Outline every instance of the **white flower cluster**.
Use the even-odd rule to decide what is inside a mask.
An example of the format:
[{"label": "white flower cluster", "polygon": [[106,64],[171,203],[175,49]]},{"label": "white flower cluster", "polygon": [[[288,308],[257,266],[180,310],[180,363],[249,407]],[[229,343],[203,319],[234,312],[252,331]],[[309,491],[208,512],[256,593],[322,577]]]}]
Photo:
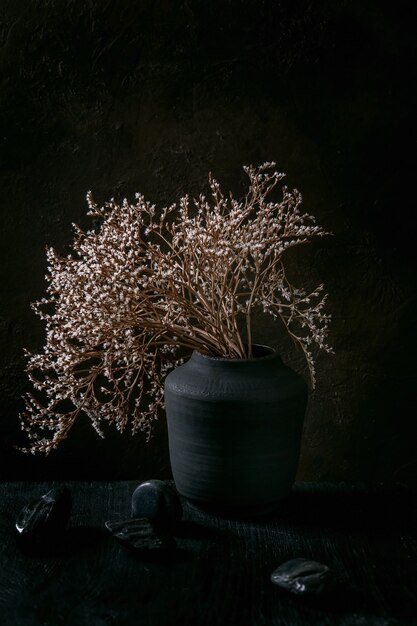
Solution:
[{"label": "white flower cluster", "polygon": [[89,214],[100,220],[100,229],[84,232],[76,226],[72,254],[65,258],[48,249],[47,297],[33,304],[34,311],[46,322],[46,343],[42,354],[28,355],[27,370],[36,390],[43,393],[44,402],[29,393],[26,398],[26,412],[21,415],[21,423],[31,439],[30,451],[48,452],[64,439],[80,412],[87,413],[99,435],[105,422],[113,423],[121,432],[129,423],[133,432],[144,430],[148,432],[163,403],[163,381],[169,370],[181,361],[181,350],[186,349],[224,357],[250,358],[252,341],[251,317],[256,307],[283,321],[292,338],[304,350],[314,387],[315,378],[313,346],[331,352],[326,340],[329,318],[323,311],[326,298],[321,284],[311,292],[295,288],[287,279],[283,259],[285,250],[326,234],[310,215],[301,212],[301,193],[283,188],[282,199],[277,202],[269,201],[269,194],[285,175],[274,170],[275,163],[266,163],[259,167],[244,167],[249,179],[248,192],[242,200],[223,194],[217,181],[210,176],[210,199],[202,195],[192,200],[186,196],[160,213],[139,193],[134,204],[111,201],[99,208],[88,193]]}]

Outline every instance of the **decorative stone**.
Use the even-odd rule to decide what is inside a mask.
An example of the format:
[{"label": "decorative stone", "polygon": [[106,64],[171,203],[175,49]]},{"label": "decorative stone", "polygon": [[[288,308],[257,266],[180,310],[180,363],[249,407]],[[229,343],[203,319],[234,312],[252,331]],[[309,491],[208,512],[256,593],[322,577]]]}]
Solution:
[{"label": "decorative stone", "polygon": [[162,533],[156,530],[154,526],[150,520],[145,518],[132,518],[125,520],[110,520],[105,523],[106,528],[118,539],[136,549],[143,550],[141,549],[152,550],[161,548],[166,549],[175,547],[175,539],[171,536]]},{"label": "decorative stone", "polygon": [[172,526],[180,521],[182,516],[182,507],[180,499],[173,486],[161,480],[154,479],[141,483],[135,490],[132,495],[132,515],[137,518],[148,518],[156,525],[162,527]]},{"label": "decorative stone", "polygon": [[297,558],[286,562],[280,565],[271,575],[271,581],[278,586],[298,595],[317,595],[323,592],[328,586],[332,577],[330,568],[324,564],[310,560],[301,558]]},{"label": "decorative stone", "polygon": [[16,521],[15,526],[20,539],[25,542],[37,544],[56,540],[65,528],[71,513],[72,507],[72,500],[70,490],[66,487],[51,490],[45,494],[37,501],[23,507]]}]

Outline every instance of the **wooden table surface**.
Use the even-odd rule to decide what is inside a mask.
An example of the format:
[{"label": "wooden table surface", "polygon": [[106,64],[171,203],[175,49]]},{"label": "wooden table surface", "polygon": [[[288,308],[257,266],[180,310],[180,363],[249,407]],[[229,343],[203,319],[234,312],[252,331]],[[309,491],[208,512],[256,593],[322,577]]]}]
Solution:
[{"label": "wooden table surface", "polygon": [[[0,483],[0,626],[106,626],[111,625],[270,626],[328,626],[417,625],[417,554],[415,501],[412,492],[402,488],[369,487],[322,483],[298,483],[277,514],[264,521],[229,520],[205,513],[184,502],[184,518],[176,533],[177,549],[171,556],[144,556],[131,551],[114,539],[104,527],[105,520],[130,516],[130,499],[137,482],[66,482],[73,495],[73,512],[60,548],[52,554],[30,556],[21,552],[17,546],[14,526],[17,515],[24,504],[36,499],[58,483]],[[270,582],[270,574],[281,562],[298,557],[310,558],[329,564],[337,577],[337,588],[329,595],[309,600],[279,589]]]}]

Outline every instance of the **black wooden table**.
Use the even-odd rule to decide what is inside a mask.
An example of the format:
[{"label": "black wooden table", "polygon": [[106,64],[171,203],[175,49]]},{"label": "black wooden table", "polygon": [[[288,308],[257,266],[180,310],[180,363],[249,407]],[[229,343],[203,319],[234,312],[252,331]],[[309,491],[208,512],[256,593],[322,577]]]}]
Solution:
[{"label": "black wooden table", "polygon": [[[229,520],[204,513],[184,502],[184,519],[176,532],[177,548],[173,554],[166,556],[155,553],[146,557],[131,551],[114,539],[104,527],[105,520],[129,516],[131,494],[138,482],[67,483],[73,495],[73,513],[60,548],[50,554],[26,555],[18,549],[14,529],[16,516],[24,504],[38,498],[57,483],[0,483],[0,626],[50,626],[167,625],[214,626],[218,625],[263,626],[331,625],[386,626],[417,624],[417,559],[416,518],[413,494],[406,489],[325,484],[299,483],[274,517],[264,521]],[[331,594],[309,600],[279,589],[270,582],[270,574],[282,562],[297,557],[306,557],[326,563],[335,571],[338,582]]]}]

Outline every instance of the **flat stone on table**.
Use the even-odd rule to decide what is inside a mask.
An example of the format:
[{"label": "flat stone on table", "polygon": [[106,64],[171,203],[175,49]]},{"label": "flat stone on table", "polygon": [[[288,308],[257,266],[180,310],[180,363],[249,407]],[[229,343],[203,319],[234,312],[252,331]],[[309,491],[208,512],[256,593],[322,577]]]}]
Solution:
[{"label": "flat stone on table", "polygon": [[330,568],[324,564],[314,561],[302,558],[298,558],[286,562],[280,565],[271,575],[271,581],[278,586],[298,595],[317,595],[323,592],[328,586],[332,577]]},{"label": "flat stone on table", "polygon": [[131,518],[124,520],[110,520],[105,523],[106,528],[118,539],[136,549],[143,550],[141,549],[152,550],[161,548],[166,549],[175,547],[175,540],[172,536],[164,534],[156,530],[154,526],[150,520],[145,518]]}]

